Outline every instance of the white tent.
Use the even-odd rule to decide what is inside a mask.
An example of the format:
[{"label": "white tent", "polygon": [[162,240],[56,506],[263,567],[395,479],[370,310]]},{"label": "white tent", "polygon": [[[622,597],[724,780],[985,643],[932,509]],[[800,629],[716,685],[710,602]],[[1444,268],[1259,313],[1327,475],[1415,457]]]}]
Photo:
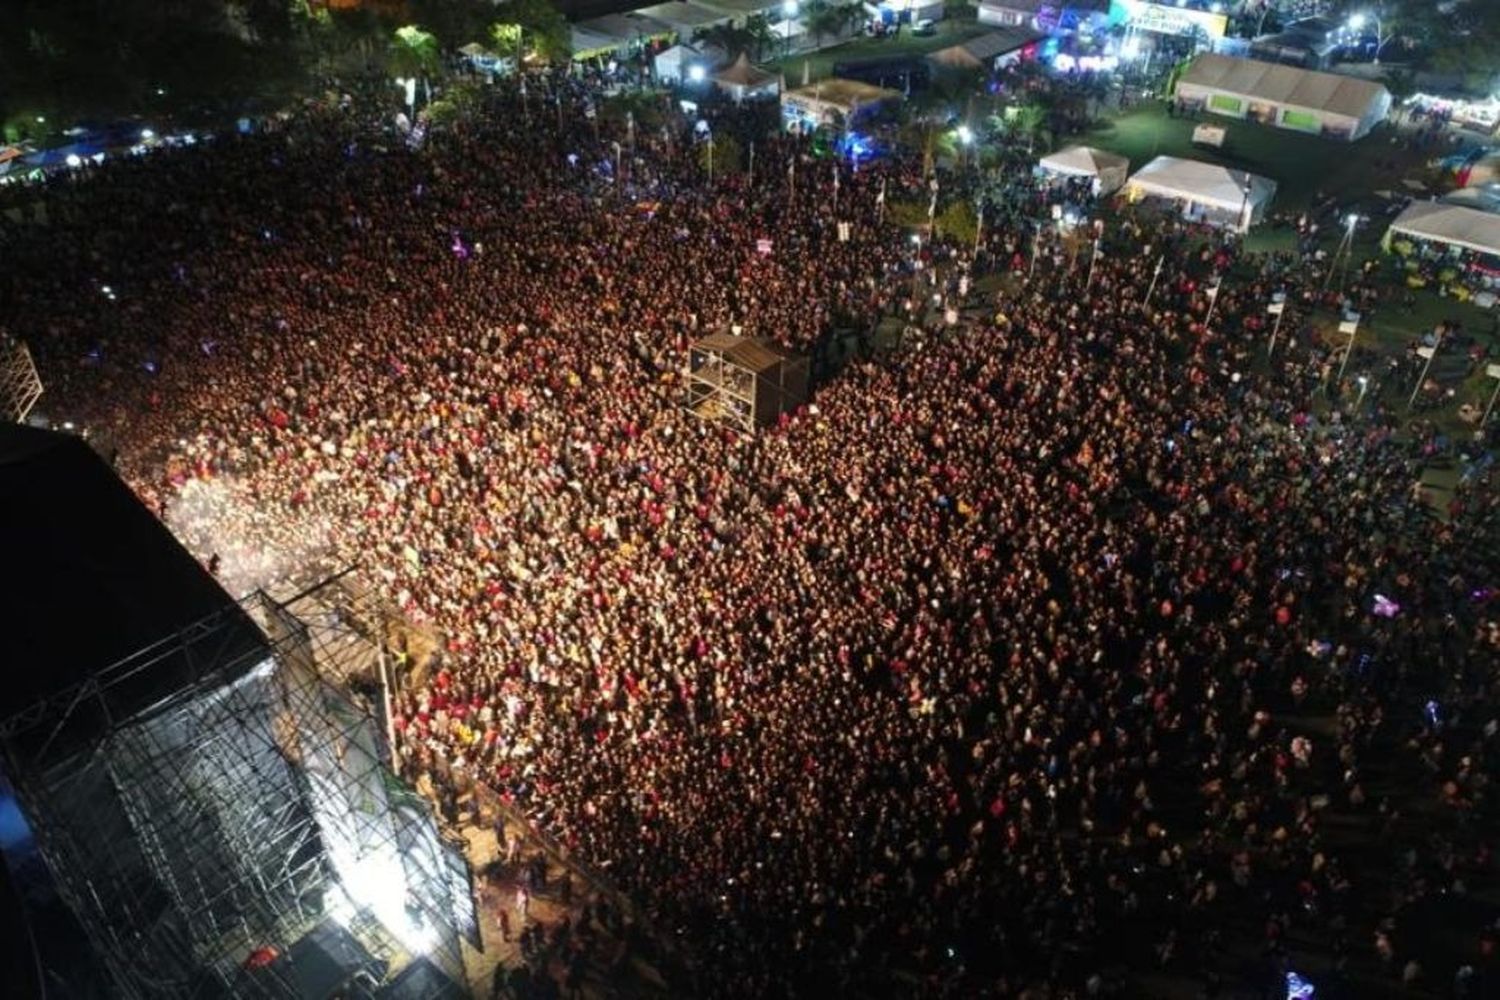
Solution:
[{"label": "white tent", "polygon": [[690,66],[697,64],[703,67],[705,74],[713,62],[692,46],[684,44],[676,44],[654,56],[653,66],[657,79],[665,83],[683,81],[689,79]]},{"label": "white tent", "polygon": [[1342,75],[1212,53],[1200,54],[1176,82],[1176,98],[1219,115],[1257,120],[1298,131],[1350,140],[1361,138],[1386,117],[1391,105],[1391,93],[1380,83]]},{"label": "white tent", "polygon": [[1044,171],[1070,177],[1092,177],[1094,181],[1093,190],[1096,195],[1109,195],[1125,185],[1129,170],[1129,160],[1125,157],[1087,146],[1073,146],[1042,158],[1037,166]]},{"label": "white tent", "polygon": [[1276,183],[1268,178],[1210,163],[1161,155],[1136,172],[1126,183],[1126,192],[1132,199],[1159,197],[1182,205],[1184,215],[1190,218],[1230,227],[1242,233],[1262,219],[1274,195]]},{"label": "white tent", "polygon": [[1387,238],[1403,235],[1487,254],[1500,256],[1500,215],[1468,206],[1436,202],[1417,202],[1410,205],[1390,226]]},{"label": "white tent", "polygon": [[779,92],[779,77],[752,65],[743,51],[734,62],[720,70],[713,77],[715,84],[730,95],[736,101],[774,95]]}]

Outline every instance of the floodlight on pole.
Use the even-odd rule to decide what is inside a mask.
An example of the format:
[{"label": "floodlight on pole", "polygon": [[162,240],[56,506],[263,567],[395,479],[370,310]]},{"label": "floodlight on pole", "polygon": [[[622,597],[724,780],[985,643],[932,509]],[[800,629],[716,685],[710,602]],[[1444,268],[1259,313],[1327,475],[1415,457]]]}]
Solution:
[{"label": "floodlight on pole", "polygon": [[706,73],[705,68],[701,65],[695,64],[690,67],[688,71],[688,75],[691,82],[700,83],[705,79]]}]

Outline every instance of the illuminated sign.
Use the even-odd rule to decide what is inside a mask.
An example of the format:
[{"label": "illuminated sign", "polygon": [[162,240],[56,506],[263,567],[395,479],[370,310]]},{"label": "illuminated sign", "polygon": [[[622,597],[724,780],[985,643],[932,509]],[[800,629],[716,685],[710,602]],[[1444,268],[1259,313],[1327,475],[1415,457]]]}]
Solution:
[{"label": "illuminated sign", "polygon": [[1133,0],[1114,0],[1116,6],[1123,12],[1125,22],[1140,31],[1179,36],[1193,36],[1201,32],[1211,38],[1223,38],[1227,32],[1228,18],[1225,14]]}]

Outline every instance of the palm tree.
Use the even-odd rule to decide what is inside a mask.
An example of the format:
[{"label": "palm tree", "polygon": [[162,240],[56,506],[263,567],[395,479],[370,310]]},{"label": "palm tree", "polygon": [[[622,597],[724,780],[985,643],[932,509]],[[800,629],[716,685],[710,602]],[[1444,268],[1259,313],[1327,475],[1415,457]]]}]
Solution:
[{"label": "palm tree", "polygon": [[426,99],[430,101],[429,77],[437,72],[441,61],[436,36],[414,25],[408,25],[397,29],[388,53],[388,68],[398,81],[405,80],[413,81],[407,87],[409,110],[414,107],[415,82],[421,81]]},{"label": "palm tree", "polygon": [[757,61],[763,58],[766,49],[774,43],[775,36],[769,18],[763,14],[755,14],[746,19],[744,28]]},{"label": "palm tree", "polygon": [[741,52],[750,49],[754,41],[746,29],[727,23],[696,30],[693,35],[693,41],[703,43],[722,52],[726,58],[732,58]]},{"label": "palm tree", "polygon": [[807,31],[813,35],[816,47],[820,47],[824,36],[840,37],[861,14],[859,6],[855,4],[831,5],[820,0],[810,6],[808,15],[804,19]]}]

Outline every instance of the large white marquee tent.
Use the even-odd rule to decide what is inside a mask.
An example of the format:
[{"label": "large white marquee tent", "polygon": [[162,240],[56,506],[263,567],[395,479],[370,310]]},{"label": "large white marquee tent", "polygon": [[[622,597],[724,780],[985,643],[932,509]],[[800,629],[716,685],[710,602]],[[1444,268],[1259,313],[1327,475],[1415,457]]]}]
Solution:
[{"label": "large white marquee tent", "polygon": [[1277,183],[1265,177],[1211,163],[1161,155],[1143,167],[1128,180],[1125,191],[1133,199],[1155,197],[1169,200],[1180,205],[1185,216],[1192,219],[1230,227],[1243,232],[1262,219],[1275,193]]},{"label": "large white marquee tent", "polygon": [[1500,256],[1500,214],[1462,205],[1442,202],[1415,202],[1406,208],[1389,227],[1387,239],[1397,236],[1405,236],[1492,255]]},{"label": "large white marquee tent", "polygon": [[1392,96],[1381,83],[1285,65],[1209,53],[1199,55],[1178,80],[1175,92],[1178,99],[1219,115],[1255,120],[1296,131],[1350,140],[1361,138],[1388,115]]}]

